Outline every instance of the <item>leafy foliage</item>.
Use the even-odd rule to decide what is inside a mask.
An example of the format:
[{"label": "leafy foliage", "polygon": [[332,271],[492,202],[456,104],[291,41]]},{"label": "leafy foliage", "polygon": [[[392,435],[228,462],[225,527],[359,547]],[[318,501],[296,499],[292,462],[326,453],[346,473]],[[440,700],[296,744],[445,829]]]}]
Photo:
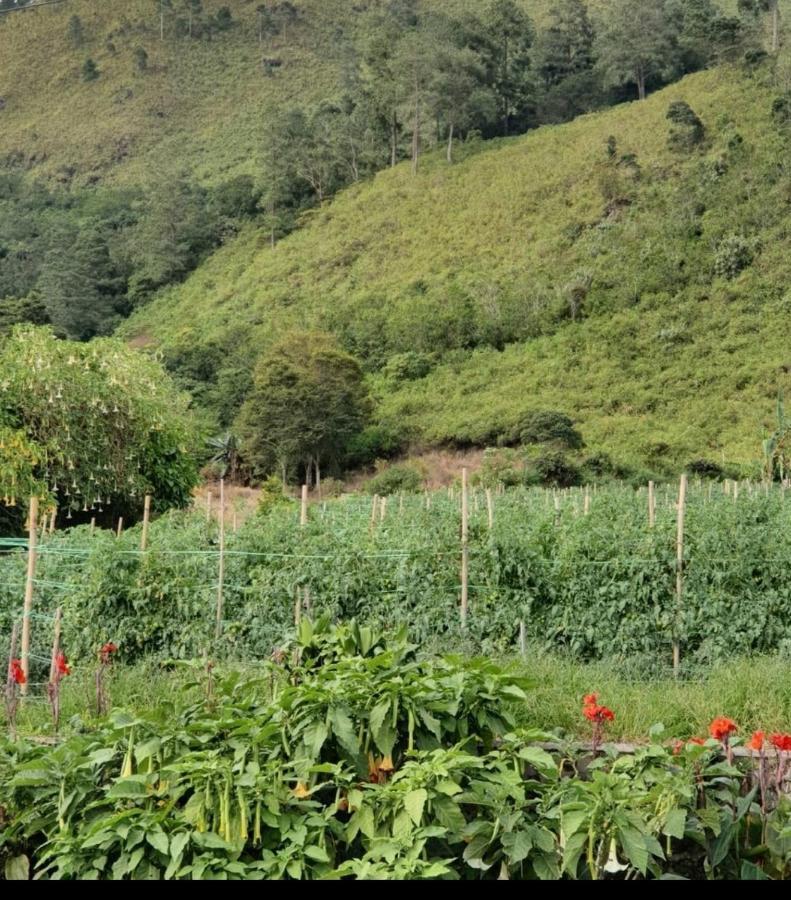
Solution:
[{"label": "leafy foliage", "polygon": [[213,676],[210,690],[199,680],[183,698],[161,700],[142,715],[119,711],[53,746],[0,740],[0,788],[4,801],[0,848],[7,878],[68,879],[393,879],[532,880],[683,877],[719,879],[788,877],[789,804],[782,795],[760,804],[750,778],[724,758],[718,741],[671,750],[661,744],[662,726],[651,729],[652,743],[623,758],[607,749],[595,759],[560,741],[554,753],[541,746],[551,735],[514,727],[512,712],[530,687],[491,663],[453,659],[416,662],[410,647],[352,623],[334,629],[304,620],[297,644],[305,664],[269,664],[263,677],[249,678],[232,671]]},{"label": "leafy foliage", "polygon": [[52,499],[70,515],[103,506],[124,506],[129,499],[153,492],[159,509],[186,505],[198,477],[192,455],[195,442],[194,426],[189,418],[186,399],[175,394],[172,385],[156,363],[119,342],[103,338],[88,345],[57,341],[50,330],[19,326],[0,342],[0,469],[0,491],[8,503],[24,502],[32,494]]}]

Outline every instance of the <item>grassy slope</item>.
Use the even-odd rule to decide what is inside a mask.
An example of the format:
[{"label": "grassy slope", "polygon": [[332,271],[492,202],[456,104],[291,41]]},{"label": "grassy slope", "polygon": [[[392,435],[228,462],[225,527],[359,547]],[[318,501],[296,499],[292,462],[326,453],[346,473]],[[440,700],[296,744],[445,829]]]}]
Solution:
[{"label": "grassy slope", "polygon": [[[345,0],[300,0],[304,20],[289,34],[287,46],[278,39],[264,51],[285,63],[274,78],[261,75],[254,0],[204,0],[204,7],[211,12],[226,4],[237,22],[233,30],[211,41],[169,38],[161,42],[153,0],[70,0],[64,4],[3,16],[0,25],[0,93],[5,99],[0,136],[0,157],[18,157],[38,176],[61,178],[65,167],[73,167],[77,183],[99,179],[143,183],[150,180],[152,171],[178,165],[209,181],[240,172],[259,172],[257,152],[271,107],[316,101],[332,90],[337,78],[336,47],[332,40],[332,27],[348,27],[352,15]],[[81,18],[86,36],[85,47],[74,49],[67,38],[68,20],[75,14]],[[88,56],[96,60],[102,76],[90,84],[81,79],[81,66]],[[135,72],[133,52],[139,46],[149,53],[149,72]],[[115,53],[107,49],[108,39],[115,45]]]},{"label": "grassy slope", "polygon": [[[578,415],[588,444],[626,462],[680,464],[695,456],[745,463],[760,455],[761,424],[771,422],[775,391],[789,384],[784,322],[791,306],[785,213],[790,191],[780,140],[770,120],[771,89],[731,69],[694,75],[650,98],[517,139],[492,143],[450,168],[439,157],[428,159],[416,179],[405,165],[350,190],[311,216],[306,226],[271,251],[262,235],[251,232],[221,250],[183,285],[165,294],[125,326],[126,336],[146,335],[167,348],[219,342],[252,353],[289,325],[321,325],[338,330],[353,349],[378,355],[411,349],[432,349],[462,304],[481,320],[524,315],[526,329],[540,328],[543,335],[500,352],[485,349],[458,355],[423,380],[396,387],[379,382],[381,416],[407,426],[419,442],[479,441],[532,408],[560,408]],[[629,209],[607,216],[599,184],[604,168],[604,142],[609,134],[617,136],[620,152],[635,152],[643,170],[641,181],[626,186],[635,200]],[[680,158],[667,150],[666,106],[677,97],[687,99],[707,124],[710,143],[702,153]],[[754,265],[731,282],[713,276],[714,255],[720,240],[733,232],[761,241]],[[583,322],[562,320],[570,286],[581,278],[591,280]],[[706,212],[696,221],[693,203],[704,204]]]},{"label": "grassy slope", "polygon": [[[346,0],[294,0],[301,12],[300,22],[289,30],[286,40],[276,38],[263,48],[266,56],[282,59],[283,65],[272,78],[261,74],[255,0],[202,0],[208,13],[228,5],[236,23],[232,30],[210,42],[169,37],[161,41],[154,0],[70,0],[64,4],[0,17],[0,94],[7,102],[0,116],[0,159],[11,158],[29,167],[34,175],[66,181],[66,172],[73,169],[75,184],[98,179],[136,183],[150,182],[152,172],[177,166],[193,171],[206,182],[241,173],[261,174],[259,147],[269,111],[280,106],[311,104],[335,92],[341,48],[337,33],[351,34],[360,18],[354,8],[376,7],[376,2],[353,4]],[[86,35],[86,45],[76,50],[66,37],[70,16],[79,15]],[[424,0],[424,5],[452,10],[479,8],[473,0]],[[97,62],[102,77],[88,85],[81,80],[81,66],[89,56]],[[523,0],[524,5],[539,22],[545,17],[549,0]],[[149,53],[149,72],[135,72],[133,53],[140,46]],[[181,0],[173,4],[180,15]]]}]

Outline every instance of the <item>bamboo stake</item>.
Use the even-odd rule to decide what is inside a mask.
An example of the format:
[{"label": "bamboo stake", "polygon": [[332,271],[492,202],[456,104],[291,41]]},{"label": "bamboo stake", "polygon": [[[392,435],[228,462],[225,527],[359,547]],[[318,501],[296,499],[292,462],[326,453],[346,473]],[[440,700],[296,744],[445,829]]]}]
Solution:
[{"label": "bamboo stake", "polygon": [[525,624],[524,620],[520,620],[519,626],[520,628],[520,634],[519,638],[520,642],[520,653],[523,659],[526,658],[526,631]]},{"label": "bamboo stake", "polygon": [[372,499],[371,516],[370,523],[371,527],[374,527],[376,523],[377,517],[379,498],[378,494],[375,494]]},{"label": "bamboo stake", "polygon": [[147,548],[148,534],[150,518],[151,500],[152,499],[150,494],[146,494],[144,498],[143,525],[142,525],[140,549],[144,552]]},{"label": "bamboo stake", "polygon": [[387,504],[387,497],[382,497],[380,500],[380,522],[384,522],[386,514]]},{"label": "bamboo stake", "polygon": [[33,495],[30,499],[29,518],[29,531],[28,562],[24,602],[22,629],[20,661],[25,678],[25,683],[21,685],[21,692],[24,697],[28,691],[30,646],[31,634],[31,617],[37,557],[37,536],[38,498]]},{"label": "bamboo stake", "polygon": [[656,511],[656,504],[655,485],[653,481],[649,481],[648,488],[648,515],[649,527],[651,528],[655,527]]},{"label": "bamboo stake", "polygon": [[123,530],[123,517],[119,517],[117,525],[116,535],[116,539],[120,538]]},{"label": "bamboo stake", "polygon": [[673,661],[674,675],[677,679],[680,671],[680,646],[679,629],[683,600],[684,578],[684,535],[687,477],[685,473],[680,479],[677,513],[677,555],[676,578],[676,601],[675,632],[673,642]]},{"label": "bamboo stake", "polygon": [[586,516],[590,513],[591,497],[590,488],[586,486],[584,496],[584,514]]},{"label": "bamboo stake", "polygon": [[96,518],[92,517],[90,521],[90,534],[94,536],[96,525]]},{"label": "bamboo stake", "polygon": [[51,656],[51,663],[49,677],[49,683],[54,684],[56,673],[56,662],[60,645],[62,614],[62,608],[58,607],[56,611],[54,622],[54,632]]},{"label": "bamboo stake", "polygon": [[307,525],[308,517],[308,485],[303,483],[301,493],[300,527]]},{"label": "bamboo stake", "polygon": [[222,633],[222,622],[224,606],[224,585],[225,563],[225,504],[224,479],[220,478],[219,537],[218,576],[215,639],[219,639]]},{"label": "bamboo stake", "polygon": [[51,511],[49,523],[49,534],[54,534],[57,512],[57,508],[53,507]]},{"label": "bamboo stake", "polygon": [[487,516],[488,518],[488,527],[490,531],[493,529],[494,523],[494,501],[491,489],[486,489]]},{"label": "bamboo stake", "polygon": [[16,690],[17,686],[14,679],[13,662],[16,656],[16,649],[18,634],[18,623],[14,622],[12,626],[7,669],[7,678],[5,692],[5,701],[6,713],[9,725],[10,736],[12,741],[16,741],[16,731],[15,724],[17,707],[18,703],[16,695]]},{"label": "bamboo stake", "polygon": [[462,493],[461,532],[462,552],[461,575],[461,620],[462,628],[466,627],[468,611],[468,593],[469,589],[468,580],[468,558],[469,554],[468,541],[468,468],[462,468]]}]

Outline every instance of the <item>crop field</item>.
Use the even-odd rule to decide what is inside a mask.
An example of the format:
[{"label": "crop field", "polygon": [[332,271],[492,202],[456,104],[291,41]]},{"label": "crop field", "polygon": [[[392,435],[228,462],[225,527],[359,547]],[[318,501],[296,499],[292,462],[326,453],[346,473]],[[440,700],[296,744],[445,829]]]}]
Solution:
[{"label": "crop field", "polygon": [[45,515],[31,573],[26,539],[5,538],[0,556],[0,614],[4,636],[22,622],[25,587],[32,593],[28,678],[9,666],[5,714],[8,739],[0,737],[0,792],[6,826],[0,830],[0,856],[8,878],[436,879],[785,878],[791,861],[791,810],[786,796],[791,700],[784,661],[791,648],[791,595],[785,577],[791,537],[791,500],[782,486],[693,483],[679,504],[678,485],[638,490],[624,488],[447,492],[379,498],[347,497],[304,505],[284,498],[237,526],[231,510],[196,508],[117,533],[85,526],[60,532]]}]

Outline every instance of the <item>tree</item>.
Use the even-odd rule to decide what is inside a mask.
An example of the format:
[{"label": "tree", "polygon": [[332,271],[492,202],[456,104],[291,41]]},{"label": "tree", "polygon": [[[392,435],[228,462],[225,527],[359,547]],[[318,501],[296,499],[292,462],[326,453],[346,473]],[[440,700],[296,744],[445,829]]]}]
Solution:
[{"label": "tree", "polygon": [[447,131],[447,145],[446,156],[448,163],[453,163],[453,137],[462,130],[493,121],[497,114],[495,93],[485,84],[485,70],[478,55],[469,48],[456,48],[450,44],[438,50],[436,60],[437,69],[432,79],[431,90],[432,97],[431,104],[437,120],[442,122]]},{"label": "tree", "polygon": [[129,251],[135,270],[131,278],[129,292],[134,299],[165,284],[181,279],[197,264],[203,253],[213,245],[216,237],[216,223],[208,213],[205,192],[191,181],[185,172],[167,176],[163,172],[147,197],[139,223],[132,229],[129,238]]},{"label": "tree", "polygon": [[97,80],[100,76],[100,72],[97,65],[93,59],[89,58],[85,60],[82,69],[82,79],[86,82],[91,82]]},{"label": "tree", "polygon": [[296,332],[285,337],[263,354],[255,370],[253,387],[241,410],[238,422],[246,458],[258,474],[266,475],[278,468],[285,482],[289,473],[298,469],[308,483],[313,481],[313,472],[318,483],[322,466],[340,464],[351,438],[362,430],[370,408],[361,368],[357,361],[339,348],[334,337],[316,332]]},{"label": "tree", "polygon": [[56,503],[70,514],[103,506],[140,508],[143,493],[153,492],[157,509],[187,505],[198,478],[193,454],[197,436],[188,412],[188,399],[176,391],[172,382],[159,364],[117,340],[101,339],[86,345],[57,340],[50,329],[19,326],[0,345],[0,488],[2,496],[22,498],[34,494]]},{"label": "tree", "polygon": [[38,291],[47,310],[49,320],[60,333],[71,339],[84,340],[109,331],[118,315],[119,306],[123,303],[124,280],[117,271],[111,258],[105,234],[98,222],[90,222],[79,228],[72,224],[52,231],[49,251],[46,256],[37,284]]},{"label": "tree", "polygon": [[666,12],[677,40],[681,69],[685,72],[695,71],[717,62],[723,57],[731,56],[740,49],[743,42],[743,30],[742,21],[737,18],[724,16],[714,0],[666,0]]},{"label": "tree", "polygon": [[148,67],[148,54],[144,47],[137,47],[134,52],[134,59],[135,69],[140,73],[147,71]]},{"label": "tree", "polygon": [[193,27],[196,20],[199,20],[203,13],[203,7],[202,0],[182,0],[182,4],[185,9],[187,16],[187,34],[190,39],[193,35]]},{"label": "tree", "polygon": [[165,13],[173,10],[172,0],[153,0],[158,14],[159,20],[160,41],[164,41],[165,25]]},{"label": "tree", "polygon": [[67,32],[70,43],[75,49],[79,49],[84,45],[85,37],[82,22],[78,15],[72,15],[69,20]]},{"label": "tree", "polygon": [[757,22],[765,15],[769,17],[770,23],[770,51],[775,55],[780,49],[780,17],[779,0],[738,0],[738,9],[743,18]]},{"label": "tree", "polygon": [[546,86],[555,86],[571,76],[590,71],[594,63],[594,45],[595,35],[586,4],[581,0],[561,0],[552,8],[549,27],[539,34],[536,50],[536,69]]},{"label": "tree", "polygon": [[437,36],[423,27],[413,31],[403,38],[398,45],[393,60],[393,67],[398,76],[400,94],[403,99],[404,116],[409,122],[412,135],[411,150],[412,172],[416,175],[421,147],[421,133],[423,118],[428,108],[430,91],[436,70]]},{"label": "tree", "polygon": [[3,297],[0,303],[0,339],[11,332],[14,326],[24,323],[38,325],[45,325],[50,323],[48,312],[45,304],[39,296],[34,295],[21,298]]},{"label": "tree", "polygon": [[492,86],[497,97],[503,134],[508,136],[513,118],[523,119],[532,90],[529,53],[534,37],[532,24],[529,18],[513,0],[492,0],[485,17],[488,45],[486,56]]},{"label": "tree", "polygon": [[639,99],[645,100],[648,80],[665,74],[672,70],[675,61],[673,35],[666,12],[664,0],[613,0],[602,20],[596,44],[599,65],[607,85],[615,87],[631,84],[636,86]]},{"label": "tree", "polygon": [[684,101],[678,101],[671,103],[667,113],[667,119],[672,123],[669,138],[669,145],[672,150],[683,152],[688,152],[701,144],[705,138],[705,125],[690,106]]}]

